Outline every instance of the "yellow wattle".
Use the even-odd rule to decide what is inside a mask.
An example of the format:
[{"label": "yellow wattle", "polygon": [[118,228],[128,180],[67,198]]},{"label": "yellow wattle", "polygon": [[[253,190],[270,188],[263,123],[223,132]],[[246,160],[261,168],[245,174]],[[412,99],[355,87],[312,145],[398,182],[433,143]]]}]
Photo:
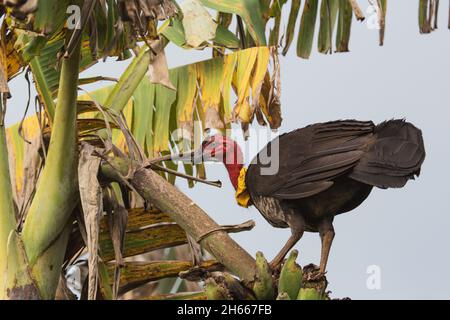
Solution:
[{"label": "yellow wattle", "polygon": [[238,179],[238,183],[235,195],[236,200],[238,204],[239,205],[243,207],[248,208],[251,204],[250,194],[248,192],[245,179],[247,170],[244,166],[240,172]]}]

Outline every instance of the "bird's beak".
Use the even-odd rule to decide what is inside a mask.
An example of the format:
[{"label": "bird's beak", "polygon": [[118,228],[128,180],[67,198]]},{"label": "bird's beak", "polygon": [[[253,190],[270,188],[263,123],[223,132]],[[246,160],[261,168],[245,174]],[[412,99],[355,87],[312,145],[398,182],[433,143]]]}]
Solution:
[{"label": "bird's beak", "polygon": [[202,150],[202,148],[200,148],[192,152],[191,156],[192,162],[192,164],[196,165],[197,164],[203,163],[203,162],[207,161],[204,154]]},{"label": "bird's beak", "polygon": [[192,151],[188,153],[184,153],[172,156],[171,159],[173,162],[180,161],[194,164],[199,164],[203,162],[208,161],[207,156],[203,154],[202,148],[199,148],[199,149]]}]

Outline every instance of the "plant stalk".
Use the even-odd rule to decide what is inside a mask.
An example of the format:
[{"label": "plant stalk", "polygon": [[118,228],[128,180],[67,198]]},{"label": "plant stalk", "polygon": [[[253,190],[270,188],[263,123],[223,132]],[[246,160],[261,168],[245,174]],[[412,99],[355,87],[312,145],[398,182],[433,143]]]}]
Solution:
[{"label": "plant stalk", "polygon": [[78,160],[77,141],[77,129],[76,124],[77,110],[76,106],[80,56],[80,42],[73,52],[72,56],[63,61],[56,108],[47,160],[37,187],[35,196],[31,205],[23,228],[22,237],[27,257],[33,274],[41,291],[41,297],[50,298],[55,294],[51,290],[55,289],[58,282],[61,265],[53,264],[62,261],[67,243],[68,237],[62,231],[67,228],[71,214],[76,205],[78,194],[77,164]]},{"label": "plant stalk", "polygon": [[[215,259],[226,267],[231,272],[246,282],[253,282],[256,268],[255,260],[224,231],[220,231],[220,226],[189,198],[155,172],[148,169],[135,167],[135,170],[129,181],[138,193],[146,200],[153,204],[159,209],[165,212],[188,234],[195,239],[204,239],[199,242]],[[101,173],[106,179],[123,183],[123,177],[129,173],[129,168],[133,165],[130,160],[116,158],[110,163],[103,164],[101,168]],[[206,237],[202,237],[213,230],[218,230],[211,233]]]},{"label": "plant stalk", "polygon": [[[7,261],[7,244],[9,235],[16,226],[14,204],[11,180],[9,168],[8,155],[5,128],[4,124],[0,123],[0,198],[0,288],[3,288],[4,284]],[[4,100],[0,98],[1,104]]]},{"label": "plant stalk", "polygon": [[148,70],[148,67],[151,61],[152,54],[147,46],[143,46],[140,51],[138,56],[134,59],[122,75],[105,102],[105,107],[120,112],[127,104],[136,89],[141,82]]}]

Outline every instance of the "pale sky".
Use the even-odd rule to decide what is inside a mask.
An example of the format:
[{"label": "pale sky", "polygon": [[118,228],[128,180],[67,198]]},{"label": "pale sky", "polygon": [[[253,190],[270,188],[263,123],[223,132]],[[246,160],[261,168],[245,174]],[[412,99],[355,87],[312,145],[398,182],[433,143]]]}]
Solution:
[{"label": "pale sky", "polygon": [[[450,137],[448,84],[447,73],[450,68],[450,32],[447,28],[448,12],[443,2],[440,12],[440,29],[429,35],[419,35],[417,19],[418,1],[397,0],[388,2],[385,47],[378,47],[376,31],[368,30],[365,23],[353,23],[350,53],[327,56],[314,52],[310,60],[301,60],[295,56],[295,49],[286,57],[281,57],[282,87],[282,109],[284,121],[279,132],[283,133],[312,123],[349,118],[378,122],[394,118],[405,118],[423,130],[427,156],[420,177],[415,181],[410,181],[405,188],[397,190],[374,190],[368,199],[358,208],[335,219],[336,235],[331,252],[328,267],[329,288],[334,298],[350,297],[354,299],[385,299],[450,298],[450,278],[446,275],[450,267],[450,256],[448,252],[450,219],[450,210],[447,201],[450,174],[446,169],[450,161],[448,142]],[[200,185],[190,191],[182,180],[176,184],[221,224],[236,224],[253,218],[257,225],[253,231],[232,236],[253,255],[260,249],[271,260],[290,236],[289,229],[273,229],[254,208],[248,210],[238,207],[234,199],[234,191],[222,166],[214,164],[207,167],[208,178],[222,180],[225,186],[221,189]],[[26,82],[21,76],[10,85],[14,98],[10,101],[7,121],[10,125],[20,120],[26,101]],[[300,264],[319,263],[320,241],[318,234],[306,233],[296,247],[300,252]],[[189,52],[170,46],[167,51],[170,66],[177,66],[206,58],[205,53]],[[128,62],[116,63],[99,63],[85,75],[119,76]],[[381,271],[381,290],[370,290],[367,286],[367,269],[374,265]],[[256,145],[256,133],[247,144]],[[365,11],[367,2],[358,1]]]}]

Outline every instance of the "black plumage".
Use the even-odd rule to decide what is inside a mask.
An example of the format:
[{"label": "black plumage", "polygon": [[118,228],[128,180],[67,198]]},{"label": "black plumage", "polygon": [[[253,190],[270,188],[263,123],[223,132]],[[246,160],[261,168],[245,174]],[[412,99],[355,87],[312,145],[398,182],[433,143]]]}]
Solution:
[{"label": "black plumage", "polygon": [[[345,120],[311,125],[280,136],[265,147],[252,162],[246,174],[246,183],[252,202],[270,224],[276,227],[291,228],[292,236],[271,264],[278,265],[289,251],[302,236],[304,231],[319,232],[322,240],[322,248],[320,271],[325,271],[331,244],[334,237],[333,220],[335,216],[355,209],[367,198],[373,187],[386,188],[399,188],[404,186],[408,180],[420,175],[420,169],[425,157],[425,150],[421,131],[413,125],[403,120],[393,120],[384,122],[376,126],[370,121]],[[278,161],[279,166],[275,174],[267,174],[268,167],[274,166],[273,161]],[[273,155],[271,163],[267,164],[267,155]]]}]

